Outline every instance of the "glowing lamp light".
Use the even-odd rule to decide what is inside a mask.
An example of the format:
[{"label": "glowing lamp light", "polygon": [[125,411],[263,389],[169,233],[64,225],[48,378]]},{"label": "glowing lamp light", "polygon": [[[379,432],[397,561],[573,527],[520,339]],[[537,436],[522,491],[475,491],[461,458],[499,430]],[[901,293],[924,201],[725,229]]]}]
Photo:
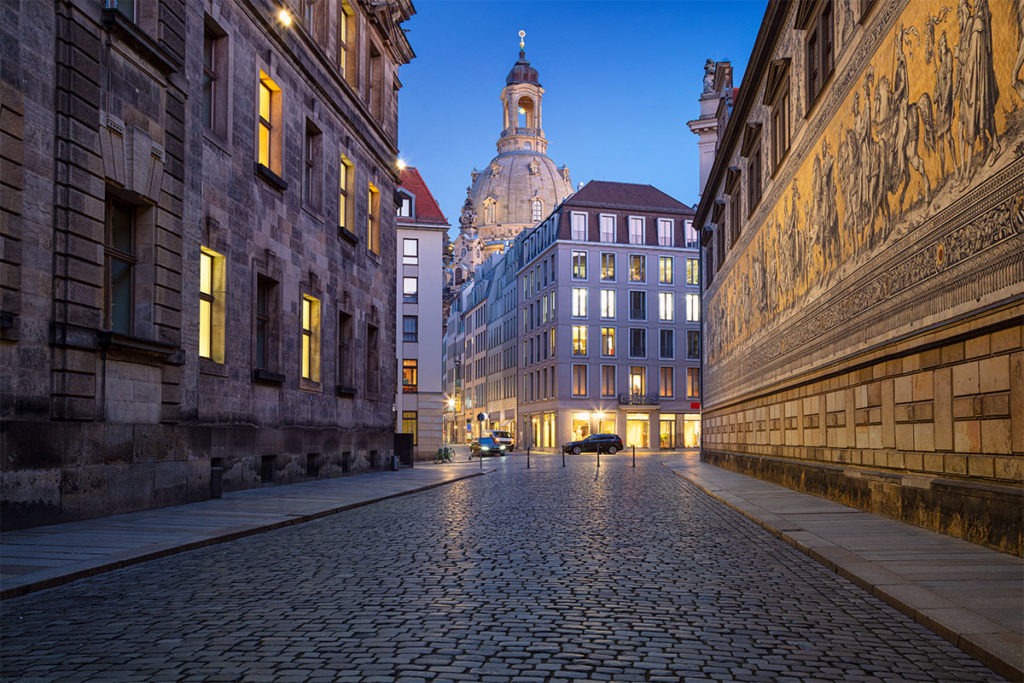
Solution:
[{"label": "glowing lamp light", "polygon": [[278,19],[281,24],[286,27],[290,27],[292,23],[292,18],[290,12],[286,9],[282,8],[279,12],[277,16]]},{"label": "glowing lamp light", "polygon": [[518,108],[518,113],[521,115],[525,115],[526,113],[526,112],[525,108],[521,107]]},{"label": "glowing lamp light", "polygon": [[399,171],[404,171],[407,167],[407,163],[404,159],[398,158],[396,161],[396,166]]}]

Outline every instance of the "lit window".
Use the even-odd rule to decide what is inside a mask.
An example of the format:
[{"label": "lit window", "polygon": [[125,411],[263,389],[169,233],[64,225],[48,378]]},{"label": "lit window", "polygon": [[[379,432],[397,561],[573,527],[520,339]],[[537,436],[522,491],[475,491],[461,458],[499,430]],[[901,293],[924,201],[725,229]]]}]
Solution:
[{"label": "lit window", "polygon": [[418,359],[403,359],[403,368],[402,383],[403,393],[414,393],[418,392]]},{"label": "lit window", "polygon": [[320,301],[305,294],[302,299],[302,337],[301,360],[301,377],[313,382],[319,382],[320,378]]},{"label": "lit window", "polygon": [[353,10],[348,0],[343,0],[340,4],[340,13],[338,17],[338,52],[339,72],[351,83],[353,82],[355,70],[353,62],[354,56],[352,49],[355,18]]},{"label": "lit window", "polygon": [[686,294],[686,318],[687,322],[698,322],[700,318],[700,300],[698,294]]},{"label": "lit window", "polygon": [[106,210],[105,243],[105,324],[108,330],[130,336],[133,332],[133,312],[135,301],[135,291],[134,274],[136,262],[135,247],[135,229],[136,211],[133,206],[113,199],[108,199]]},{"label": "lit window", "polygon": [[641,396],[646,394],[646,367],[642,366],[631,366],[629,372],[629,389],[630,393],[637,396]]},{"label": "lit window", "polygon": [[659,320],[668,322],[674,321],[674,293],[670,291],[658,291],[659,307]]},{"label": "lit window", "polygon": [[224,332],[225,288],[224,257],[204,247],[200,251],[199,356],[211,359],[219,363],[224,363]]},{"label": "lit window", "polygon": [[587,279],[587,253],[584,251],[572,251],[572,279]]},{"label": "lit window", "polygon": [[532,221],[536,223],[542,220],[543,214],[543,205],[540,199],[534,199],[531,204],[531,213]]},{"label": "lit window", "polygon": [[375,254],[380,254],[380,192],[376,186],[371,183],[368,186],[367,230],[367,248]]},{"label": "lit window", "polygon": [[658,244],[661,246],[668,246],[670,247],[674,245],[674,222],[672,219],[662,218],[657,219],[658,235]]},{"label": "lit window", "polygon": [[[586,317],[588,313],[587,306],[587,296],[588,292],[587,288],[573,288],[571,293],[572,297],[572,317]],[[545,303],[544,310],[546,318],[547,307],[545,298]]]},{"label": "lit window", "polygon": [[418,303],[418,277],[412,276],[403,276],[403,303]]},{"label": "lit window", "polygon": [[616,316],[616,290],[601,290],[600,296],[601,318],[604,319],[614,319]]},{"label": "lit window", "polygon": [[601,253],[601,273],[600,277],[602,281],[615,281],[616,277],[615,273],[616,257],[615,253]]},{"label": "lit window", "polygon": [[575,241],[585,241],[587,238],[587,214],[583,213],[573,212],[571,214],[571,239]]},{"label": "lit window", "polygon": [[418,239],[412,238],[403,238],[403,265],[418,265]]},{"label": "lit window", "polygon": [[634,254],[629,256],[629,280],[633,282],[646,282],[646,259],[645,255],[638,255]]},{"label": "lit window", "polygon": [[615,356],[615,336],[616,328],[612,327],[604,327],[601,331],[601,355],[611,357]]},{"label": "lit window", "polygon": [[660,369],[659,396],[665,398],[674,398],[674,369],[671,367],[661,367]]},{"label": "lit window", "polygon": [[402,432],[412,435],[412,441],[413,445],[418,445],[418,416],[417,411],[402,411]]},{"label": "lit window", "polygon": [[687,398],[700,398],[700,368],[687,368]]},{"label": "lit window", "polygon": [[699,259],[687,258],[686,261],[686,283],[689,285],[699,285]]},{"label": "lit window", "polygon": [[583,356],[587,354],[587,326],[583,325],[577,325],[572,327],[572,355],[579,356]]},{"label": "lit window", "polygon": [[550,357],[554,359],[556,352],[556,341],[555,329],[550,329],[549,347]]},{"label": "lit window", "polygon": [[674,261],[673,257],[665,256],[659,256],[659,283],[664,284],[673,284],[674,280]]},{"label": "lit window", "polygon": [[572,395],[575,397],[587,396],[587,370],[588,366],[584,365],[572,365]]},{"label": "lit window", "polygon": [[267,74],[261,71],[259,81],[259,102],[257,135],[258,139],[258,156],[257,160],[260,165],[280,176],[282,171],[281,128],[280,124],[281,112],[281,90]]},{"label": "lit window", "polygon": [[599,219],[600,233],[600,242],[615,242],[615,234],[616,220],[614,215],[600,215]]},{"label": "lit window", "polygon": [[644,234],[645,224],[645,219],[641,217],[631,217],[629,219],[629,242],[632,244],[645,244]]},{"label": "lit window", "polygon": [[339,227],[354,233],[355,225],[351,213],[354,208],[349,200],[349,189],[352,185],[354,181],[354,165],[345,155],[340,156],[339,171]]}]

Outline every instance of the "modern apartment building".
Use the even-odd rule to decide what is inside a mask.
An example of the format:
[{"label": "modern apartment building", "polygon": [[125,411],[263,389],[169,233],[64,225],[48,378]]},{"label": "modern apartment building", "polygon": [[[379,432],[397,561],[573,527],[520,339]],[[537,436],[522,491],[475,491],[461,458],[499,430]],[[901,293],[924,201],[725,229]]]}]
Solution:
[{"label": "modern apartment building", "polygon": [[414,452],[417,459],[431,458],[442,442],[442,419],[445,403],[442,388],[442,352],[436,341],[442,338],[442,301],[444,286],[443,249],[449,224],[418,170],[408,166],[400,171],[397,214],[398,274],[396,286],[398,342],[396,346],[398,366],[401,370],[401,380],[395,399],[398,432],[412,435]]},{"label": "modern apartment building", "polygon": [[733,107],[731,84],[709,63],[701,111],[717,111],[717,153],[695,219],[702,232],[705,351],[703,457],[708,461],[1009,552],[1021,554],[1024,465],[1024,175],[1024,92],[1020,2],[949,2],[798,2],[770,2]]},{"label": "modern apartment building", "polygon": [[395,369],[396,185],[398,67],[414,57],[400,24],[415,11],[407,0],[325,2],[250,0],[197,1],[59,0],[5,6],[2,36],[3,203],[0,297],[0,418],[3,422],[2,515],[4,527],[28,526],[203,499],[214,492],[385,467],[393,450]]},{"label": "modern apartment building", "polygon": [[554,448],[565,441],[600,432],[620,433],[626,444],[642,448],[697,447],[700,433],[700,349],[697,235],[692,226],[693,210],[650,185],[592,181],[561,203],[549,217],[517,240],[518,272],[518,443],[536,448]]}]

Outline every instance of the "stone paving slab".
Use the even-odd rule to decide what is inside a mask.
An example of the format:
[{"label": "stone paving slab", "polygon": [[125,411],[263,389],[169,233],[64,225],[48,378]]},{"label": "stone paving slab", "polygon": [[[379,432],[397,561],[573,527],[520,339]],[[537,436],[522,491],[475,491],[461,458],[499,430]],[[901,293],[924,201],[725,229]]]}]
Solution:
[{"label": "stone paving slab", "polygon": [[1010,680],[1024,680],[1024,559],[876,515],[687,458],[680,462],[665,463],[672,471],[802,551],[934,631]]},{"label": "stone paving slab", "polygon": [[0,600],[54,586],[76,579],[174,553],[312,519],[396,496],[417,492],[490,471],[490,465],[483,470],[477,461],[439,465],[423,464],[393,472],[375,472],[347,477],[257,488],[225,493],[222,498],[107,517],[0,533]]}]

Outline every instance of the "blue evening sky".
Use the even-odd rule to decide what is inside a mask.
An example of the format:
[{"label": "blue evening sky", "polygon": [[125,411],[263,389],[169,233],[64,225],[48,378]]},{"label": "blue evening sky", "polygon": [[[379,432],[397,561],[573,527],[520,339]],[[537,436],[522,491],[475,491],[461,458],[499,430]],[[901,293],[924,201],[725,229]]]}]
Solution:
[{"label": "blue evening sky", "polygon": [[544,90],[543,127],[549,143],[548,154],[558,166],[568,165],[574,185],[594,179],[649,184],[690,205],[698,201],[697,139],[685,124],[698,116],[705,59],[732,61],[735,86],[740,82],[767,4],[766,0],[413,0],[418,13],[403,25],[417,57],[398,72],[403,85],[399,95],[399,145],[401,158],[419,169],[455,232],[473,168],[484,169],[496,154],[496,142],[502,126],[500,95],[507,74],[518,58],[518,30],[526,30],[526,58],[538,72]]}]

